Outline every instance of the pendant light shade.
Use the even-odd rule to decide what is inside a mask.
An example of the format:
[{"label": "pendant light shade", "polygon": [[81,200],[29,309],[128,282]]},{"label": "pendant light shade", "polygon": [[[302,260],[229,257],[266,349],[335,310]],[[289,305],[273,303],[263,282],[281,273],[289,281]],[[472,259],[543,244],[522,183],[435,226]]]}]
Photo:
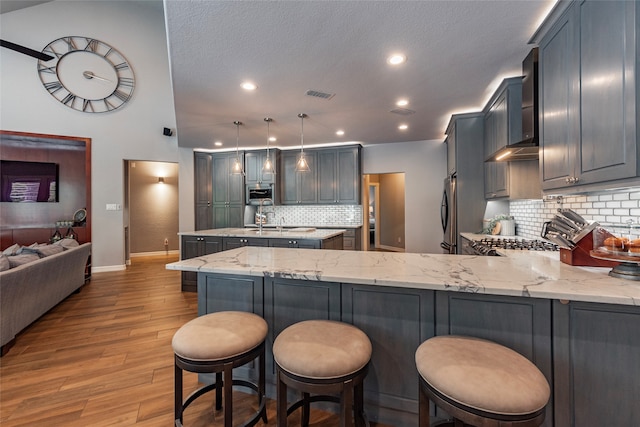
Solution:
[{"label": "pendant light shade", "polygon": [[239,128],[241,124],[242,126],[242,122],[238,121],[234,121],[234,125],[235,124],[237,128],[236,149],[236,158],[233,165],[231,170],[231,174],[236,175],[240,175],[244,176],[244,172],[242,163],[240,159],[239,152]]},{"label": "pendant light shade", "polygon": [[310,172],[310,169],[304,153],[304,147],[303,126],[304,120],[307,116],[304,112],[297,115],[301,120],[301,152],[296,163],[295,172]]},{"label": "pendant light shade", "polygon": [[271,159],[270,148],[270,134],[269,130],[270,130],[269,126],[273,119],[268,117],[263,119],[267,124],[267,144],[266,157],[265,161],[263,165],[262,172],[268,174],[274,174],[276,173],[275,169],[275,165],[273,163]]}]

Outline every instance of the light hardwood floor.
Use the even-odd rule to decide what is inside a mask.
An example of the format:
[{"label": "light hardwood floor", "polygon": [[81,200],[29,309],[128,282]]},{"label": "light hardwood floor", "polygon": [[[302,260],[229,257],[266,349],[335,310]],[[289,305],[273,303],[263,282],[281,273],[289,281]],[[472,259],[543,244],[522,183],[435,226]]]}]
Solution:
[{"label": "light hardwood floor", "polygon": [[[35,322],[18,336],[15,346],[0,360],[0,423],[3,427],[24,426],[173,426],[173,354],[170,339],[180,326],[197,315],[197,299],[195,293],[180,292],[180,272],[165,270],[164,264],[178,260],[175,255],[134,258],[126,271],[93,274],[90,282]],[[209,392],[186,410],[184,422],[187,427],[223,426],[223,413],[212,411],[213,397]],[[255,410],[255,396],[234,393],[234,418],[241,421],[248,411]],[[336,415],[314,409],[311,424],[316,427],[334,426],[338,424]],[[197,376],[188,372],[185,376],[185,396],[197,387]],[[269,425],[275,425],[275,401],[268,402]],[[291,416],[288,425],[299,425],[299,418]]]}]

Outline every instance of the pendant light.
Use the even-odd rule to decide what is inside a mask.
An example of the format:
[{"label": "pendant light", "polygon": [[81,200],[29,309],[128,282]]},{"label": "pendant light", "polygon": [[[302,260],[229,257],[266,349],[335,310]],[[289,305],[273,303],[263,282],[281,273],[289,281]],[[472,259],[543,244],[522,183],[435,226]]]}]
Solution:
[{"label": "pendant light", "polygon": [[297,115],[301,120],[301,152],[296,164],[295,171],[298,172],[309,172],[310,170],[309,166],[304,154],[303,126],[304,118],[309,117],[305,113],[301,113]]},{"label": "pendant light", "polygon": [[266,174],[276,174],[275,167],[271,159],[270,152],[270,134],[269,129],[270,123],[274,120],[268,117],[263,119],[267,124],[267,142],[266,157],[265,161],[263,165],[262,172]]},{"label": "pendant light", "polygon": [[243,175],[244,177],[244,172],[242,162],[240,161],[239,150],[239,128],[241,124],[242,126],[242,122],[238,121],[234,121],[233,123],[235,124],[237,128],[236,149],[236,158],[232,167],[231,174],[236,175]]}]

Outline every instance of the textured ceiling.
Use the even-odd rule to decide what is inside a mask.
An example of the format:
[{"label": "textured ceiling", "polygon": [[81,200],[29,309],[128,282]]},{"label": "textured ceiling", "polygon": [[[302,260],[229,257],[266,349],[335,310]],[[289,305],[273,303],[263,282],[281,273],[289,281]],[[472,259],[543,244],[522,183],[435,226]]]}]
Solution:
[{"label": "textured ceiling", "polygon": [[[366,144],[442,139],[450,114],[480,110],[503,78],[520,74],[522,61],[531,48],[528,41],[553,4],[553,0],[521,1],[179,1],[167,0],[165,8],[177,121],[177,134],[180,147],[214,148],[213,141],[222,141],[225,148],[235,148],[237,135],[234,119],[245,123],[240,128],[240,147],[265,147],[267,131],[264,117],[272,117],[271,134],[277,137],[277,147],[300,146],[300,120],[296,114],[303,112],[309,116],[304,122],[304,144],[309,145],[354,141]],[[416,113],[406,116],[390,113],[401,96],[411,101],[407,107]],[[386,63],[386,56],[395,51],[402,51],[408,59],[405,65],[393,67]],[[308,97],[305,93],[309,89],[336,94],[331,100]],[[259,87],[250,94],[239,87],[242,80],[253,80]],[[400,131],[396,128],[401,122],[410,125],[408,130]],[[338,129],[346,131],[343,137],[335,136]]]}]

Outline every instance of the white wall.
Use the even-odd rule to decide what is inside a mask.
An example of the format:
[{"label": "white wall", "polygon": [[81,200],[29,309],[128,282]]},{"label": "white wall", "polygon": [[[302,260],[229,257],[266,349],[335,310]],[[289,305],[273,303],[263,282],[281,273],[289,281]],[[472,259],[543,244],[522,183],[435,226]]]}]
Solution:
[{"label": "white wall", "polygon": [[363,174],[392,173],[405,173],[405,252],[438,253],[442,252],[439,245],[443,238],[440,216],[440,208],[444,179],[446,175],[446,145],[441,141],[426,141],[395,143],[365,146],[362,151]]},{"label": "white wall", "polygon": [[124,203],[123,159],[179,162],[180,158],[176,137],[162,136],[163,127],[176,128],[167,50],[162,1],[64,1],[60,0],[0,15],[0,34],[2,39],[40,50],[50,42],[63,36],[78,35],[99,39],[118,49],[129,61],[135,73],[136,85],[132,98],[126,106],[112,112],[96,114],[82,113],[61,105],[42,86],[36,70],[37,60],[7,49],[0,49],[0,92],[0,127],[4,130],[87,137],[92,139],[92,235],[93,247],[92,262],[94,271],[125,268],[123,211],[105,211],[106,203]]}]

